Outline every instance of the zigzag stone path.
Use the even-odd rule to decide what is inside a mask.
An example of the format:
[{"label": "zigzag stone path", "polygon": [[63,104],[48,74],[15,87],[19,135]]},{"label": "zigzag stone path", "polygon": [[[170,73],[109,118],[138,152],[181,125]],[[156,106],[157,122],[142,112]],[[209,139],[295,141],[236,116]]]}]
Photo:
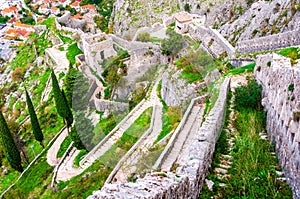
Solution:
[{"label": "zigzag stone path", "polygon": [[62,143],[67,136],[68,134],[67,128],[66,127],[63,131],[55,141],[49,150],[48,149],[47,156],[47,163],[51,166],[56,166],[59,162],[60,159],[56,157],[57,153],[59,150]]},{"label": "zigzag stone path", "polygon": [[134,122],[146,109],[160,102],[156,95],[156,91],[160,78],[158,78],[151,92],[149,99],[144,100],[137,105],[112,131],[96,146],[95,146],[93,150],[86,155],[80,163],[80,168],[74,168],[73,164],[76,157],[80,151],[73,148],[70,154],[57,169],[57,176],[56,181],[65,181],[70,179],[75,176],[80,174],[87,168],[92,165],[95,160],[96,160],[112,147],[123,134]]},{"label": "zigzag stone path", "polygon": [[138,162],[144,155],[148,153],[148,151],[153,145],[153,144],[157,138],[157,137],[162,130],[162,105],[159,98],[157,97],[156,93],[156,89],[161,78],[160,76],[156,82],[150,96],[150,100],[153,104],[155,107],[153,110],[154,112],[152,116],[152,122],[151,120],[152,129],[151,127],[147,130],[151,132],[145,132],[147,133],[145,134],[150,133],[144,137],[140,139],[140,143],[136,143],[139,145],[132,151],[128,151],[128,152],[125,156],[124,160],[121,160],[115,169],[118,171],[113,171],[106,182],[106,183],[110,183],[112,180],[112,183],[125,183],[130,175],[136,171],[137,167],[136,167]]}]

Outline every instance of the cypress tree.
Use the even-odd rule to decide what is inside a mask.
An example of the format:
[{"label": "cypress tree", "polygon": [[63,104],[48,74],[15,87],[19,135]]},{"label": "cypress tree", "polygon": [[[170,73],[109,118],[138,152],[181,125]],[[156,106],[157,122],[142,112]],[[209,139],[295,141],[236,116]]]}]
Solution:
[{"label": "cypress tree", "polygon": [[4,117],[2,113],[2,111],[0,111],[0,134],[1,142],[5,152],[5,155],[12,168],[21,172],[23,171],[23,169],[21,163],[21,158],[20,153],[18,149],[11,133],[6,122]]},{"label": "cypress tree", "polygon": [[79,149],[85,149],[90,150],[93,148],[92,139],[94,135],[93,130],[94,128],[92,123],[90,119],[85,116],[85,112],[81,111],[75,113],[75,123],[74,127],[72,127],[70,135],[72,139],[74,142],[75,147]]},{"label": "cypress tree", "polygon": [[40,144],[44,149],[44,146],[42,142],[44,138],[43,135],[35,110],[30,97],[27,91],[28,90],[25,90],[26,94],[26,100],[29,113],[32,126],[33,133],[36,140],[40,142]]},{"label": "cypress tree", "polygon": [[60,89],[57,78],[56,77],[53,70],[52,71],[51,75],[52,81],[52,87],[54,95],[55,102],[58,114],[65,119],[66,122],[68,127],[70,127],[73,121],[73,118],[72,113],[69,107],[65,96],[64,95],[64,94]]},{"label": "cypress tree", "polygon": [[62,95],[65,105],[66,103],[67,117],[65,118],[66,120],[68,128],[69,126],[70,128],[73,122],[73,117],[71,109],[69,107],[68,103],[64,90],[62,90]]}]

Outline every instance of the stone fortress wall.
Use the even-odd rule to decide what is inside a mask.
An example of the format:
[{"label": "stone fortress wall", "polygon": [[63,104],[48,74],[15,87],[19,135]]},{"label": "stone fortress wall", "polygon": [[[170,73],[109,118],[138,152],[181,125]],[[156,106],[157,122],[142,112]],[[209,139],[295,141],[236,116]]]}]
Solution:
[{"label": "stone fortress wall", "polygon": [[207,28],[209,34],[220,44],[230,57],[234,57],[235,53],[235,48],[220,34],[217,30],[210,27]]},{"label": "stone fortress wall", "polygon": [[[276,144],[276,151],[279,158],[280,165],[284,168],[285,175],[294,193],[294,198],[300,198],[300,122],[299,124],[300,116],[300,64],[291,66],[290,60],[274,53],[272,54],[261,55],[257,58],[257,62],[255,70],[255,76],[257,81],[263,86],[262,98],[262,104],[267,112],[267,130],[272,142]],[[268,66],[268,62],[272,64],[269,68]]]},{"label": "stone fortress wall", "polygon": [[88,197],[88,199],[109,198],[151,198],[155,199],[164,198],[198,198],[202,186],[208,169],[210,167],[216,142],[217,142],[222,126],[225,114],[227,95],[230,83],[230,79],[226,78],[220,89],[219,96],[213,108],[210,112],[202,126],[191,144],[189,158],[185,164],[177,168],[176,173],[171,172],[165,173],[157,173],[147,174],[143,179],[138,179],[136,183],[114,184],[107,184],[99,191],[94,192],[93,195]]},{"label": "stone fortress wall", "polygon": [[84,20],[72,19],[71,17],[71,13],[68,11],[66,11],[65,14],[60,17],[55,19],[56,26],[58,30],[66,30],[72,32],[76,32],[82,30],[86,26],[87,22]]},{"label": "stone fortress wall", "polygon": [[99,67],[99,62],[102,62],[103,60],[108,58],[108,57],[117,55],[116,51],[113,47],[113,40],[105,34],[101,33],[95,35],[91,36],[82,36],[82,45],[85,57],[85,60],[87,64],[88,65],[95,71],[97,71],[99,75],[100,74],[102,73],[102,69],[103,68]]},{"label": "stone fortress wall", "polygon": [[237,47],[237,52],[241,54],[249,53],[253,52],[257,52],[266,50],[270,50],[292,46],[300,45],[300,29],[295,29],[297,30],[289,31],[277,34],[267,36],[244,41],[238,42]]}]

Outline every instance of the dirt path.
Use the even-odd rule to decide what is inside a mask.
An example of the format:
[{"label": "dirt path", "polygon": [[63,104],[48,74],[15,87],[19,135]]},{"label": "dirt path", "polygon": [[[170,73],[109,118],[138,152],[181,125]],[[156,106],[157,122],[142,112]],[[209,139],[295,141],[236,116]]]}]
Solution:
[{"label": "dirt path", "polygon": [[58,150],[59,150],[62,143],[68,134],[67,128],[64,127],[64,129],[60,135],[56,140],[48,151],[47,154],[47,163],[52,166],[56,166],[59,162],[60,159],[56,157]]}]

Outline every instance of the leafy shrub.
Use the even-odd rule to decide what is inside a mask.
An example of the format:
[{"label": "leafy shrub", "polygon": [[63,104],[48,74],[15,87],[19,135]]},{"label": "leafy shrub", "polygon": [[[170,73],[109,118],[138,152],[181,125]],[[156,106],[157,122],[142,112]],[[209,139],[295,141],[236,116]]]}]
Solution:
[{"label": "leafy shrub", "polygon": [[189,4],[185,4],[184,7],[184,9],[186,12],[190,12],[190,5]]},{"label": "leafy shrub", "polygon": [[258,84],[257,83],[255,80],[250,80],[247,85],[238,87],[236,88],[235,95],[236,95],[235,100],[236,109],[239,110],[242,108],[250,108],[260,110],[261,108],[261,98],[262,86]]},{"label": "leafy shrub", "polygon": [[13,81],[21,81],[23,79],[25,70],[23,69],[25,68],[19,67],[15,69],[12,73],[11,77]]},{"label": "leafy shrub", "polygon": [[289,91],[293,92],[294,90],[294,84],[290,84],[288,87],[288,91]]}]

